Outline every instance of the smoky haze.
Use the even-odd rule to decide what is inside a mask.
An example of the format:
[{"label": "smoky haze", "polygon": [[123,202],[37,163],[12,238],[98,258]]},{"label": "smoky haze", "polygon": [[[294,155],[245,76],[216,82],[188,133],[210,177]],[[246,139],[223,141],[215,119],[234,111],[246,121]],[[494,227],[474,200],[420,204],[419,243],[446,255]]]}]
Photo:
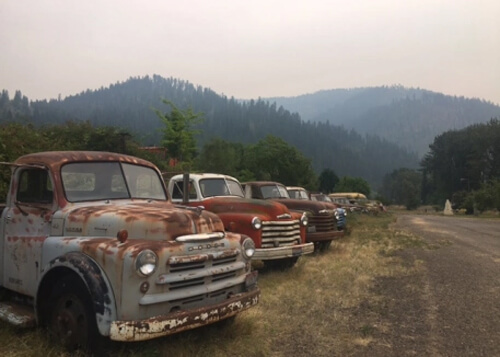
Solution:
[{"label": "smoky haze", "polygon": [[226,95],[241,98],[292,96],[328,89],[400,84],[407,87],[423,88],[447,94],[479,98],[500,104],[500,2],[495,0],[464,1],[448,0],[401,1],[397,0],[311,1],[286,0],[242,2],[225,0],[203,1],[199,0],[189,1],[154,0],[146,1],[3,0],[0,6],[0,87],[12,93],[18,89],[31,99],[48,99],[75,94],[87,89],[94,89],[132,77],[155,74],[183,79]]}]

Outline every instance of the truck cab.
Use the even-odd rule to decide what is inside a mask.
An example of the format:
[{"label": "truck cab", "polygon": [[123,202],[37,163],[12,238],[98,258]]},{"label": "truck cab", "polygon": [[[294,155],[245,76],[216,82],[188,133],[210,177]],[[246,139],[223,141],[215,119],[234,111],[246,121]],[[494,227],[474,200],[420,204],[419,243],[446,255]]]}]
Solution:
[{"label": "truck cab", "polygon": [[301,255],[313,253],[314,249],[313,244],[306,242],[306,231],[308,220],[307,216],[302,212],[291,211],[284,205],[278,202],[257,200],[245,198],[240,182],[232,176],[212,173],[202,173],[200,174],[176,175],[169,180],[168,190],[173,202],[187,205],[193,207],[201,207],[217,214],[224,224],[226,231],[247,235],[254,241],[256,248],[253,259],[263,261],[266,266],[281,268],[287,268],[293,266]]},{"label": "truck cab", "polygon": [[170,201],[164,182],[158,169],[148,161],[126,155],[103,152],[62,151],[28,154],[9,164],[12,168],[12,179],[0,222],[0,287],[2,294],[0,305],[0,318],[15,325],[27,327],[37,325],[46,327],[53,339],[69,349],[92,349],[97,341],[106,338],[117,341],[140,341],[159,337],[194,328],[228,318],[257,304],[260,296],[256,272],[250,268],[255,246],[251,238],[224,230],[224,224],[218,216],[205,210],[174,206]]}]

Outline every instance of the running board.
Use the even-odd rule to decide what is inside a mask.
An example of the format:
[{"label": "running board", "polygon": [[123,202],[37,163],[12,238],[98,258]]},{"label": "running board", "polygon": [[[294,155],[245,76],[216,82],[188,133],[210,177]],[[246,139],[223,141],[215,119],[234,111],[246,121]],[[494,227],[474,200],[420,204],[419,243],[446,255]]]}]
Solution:
[{"label": "running board", "polygon": [[0,302],[0,320],[7,322],[18,327],[25,328],[33,327],[36,325],[36,321],[34,309],[31,307],[12,302],[4,301],[6,302]]}]

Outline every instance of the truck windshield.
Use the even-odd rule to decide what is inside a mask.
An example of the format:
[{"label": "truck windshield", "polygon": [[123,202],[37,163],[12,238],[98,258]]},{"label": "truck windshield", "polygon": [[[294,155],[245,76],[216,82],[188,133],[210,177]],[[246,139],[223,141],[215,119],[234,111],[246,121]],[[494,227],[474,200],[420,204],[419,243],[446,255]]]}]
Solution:
[{"label": "truck windshield", "polygon": [[235,196],[244,197],[243,191],[239,182],[233,180],[220,178],[214,179],[206,179],[200,180],[199,184],[201,192],[204,197],[219,196]]},{"label": "truck windshield", "polygon": [[313,200],[325,202],[329,202],[331,203],[333,202],[331,198],[327,196],[321,194],[319,195],[314,195],[311,197],[312,199]]},{"label": "truck windshield", "polygon": [[166,196],[162,182],[156,171],[148,167],[130,164],[115,162],[84,162],[82,163],[70,163],[63,166],[61,170],[61,174],[63,186],[67,200],[71,202],[131,198],[141,198],[166,200]]},{"label": "truck windshield", "polygon": [[275,198],[290,198],[285,186],[277,185],[266,185],[260,187],[262,195],[264,199]]},{"label": "truck windshield", "polygon": [[298,190],[292,189],[293,190],[288,190],[289,196],[292,198],[296,199],[309,200],[309,198],[307,192],[302,190]]}]

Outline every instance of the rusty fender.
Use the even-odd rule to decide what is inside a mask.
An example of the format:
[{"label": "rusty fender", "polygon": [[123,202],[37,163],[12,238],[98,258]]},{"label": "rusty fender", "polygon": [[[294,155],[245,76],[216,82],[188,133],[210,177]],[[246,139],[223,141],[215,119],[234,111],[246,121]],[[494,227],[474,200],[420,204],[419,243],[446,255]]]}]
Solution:
[{"label": "rusty fender", "polygon": [[115,321],[111,323],[110,338],[116,341],[142,341],[172,334],[212,323],[228,318],[257,304],[260,296],[260,289],[256,288],[252,291],[239,294],[221,303],[193,310],[178,312],[138,321]]},{"label": "rusty fender", "polygon": [[[94,260],[84,254],[77,252],[69,252],[51,261],[45,276],[53,269],[59,267],[64,267],[69,269],[78,274],[87,287],[90,296],[93,303],[93,309],[96,314],[97,323],[99,330],[102,335],[109,335],[109,330],[110,322],[116,319],[117,314],[116,311],[114,295],[109,283],[105,277],[106,275]],[[43,285],[43,278],[40,286]]]}]

